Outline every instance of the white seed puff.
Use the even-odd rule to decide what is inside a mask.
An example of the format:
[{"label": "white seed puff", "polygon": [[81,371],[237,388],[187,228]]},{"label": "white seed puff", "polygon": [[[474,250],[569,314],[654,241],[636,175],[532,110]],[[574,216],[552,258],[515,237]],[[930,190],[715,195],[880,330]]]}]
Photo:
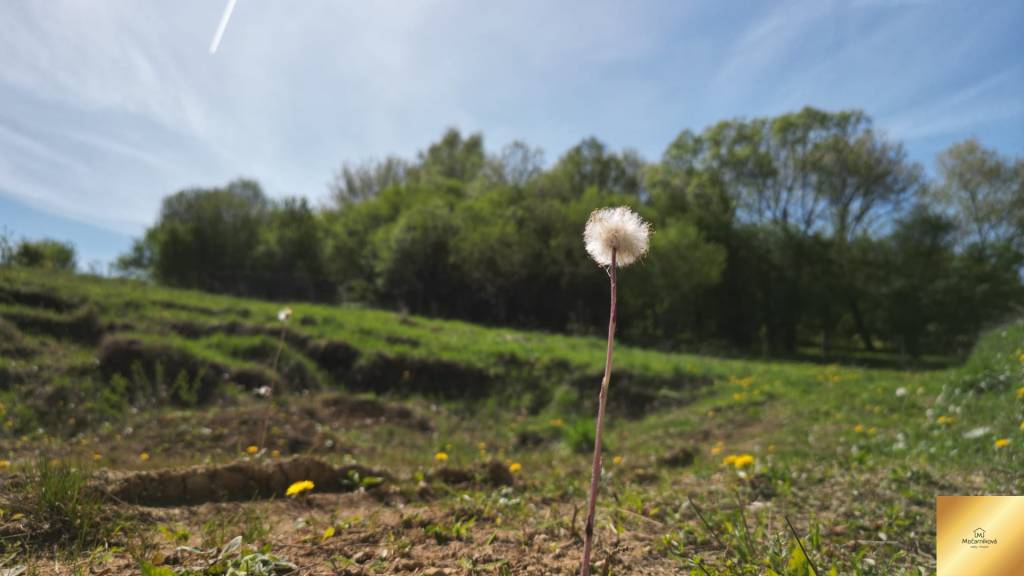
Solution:
[{"label": "white seed puff", "polygon": [[616,252],[616,263],[618,267],[628,266],[644,255],[649,248],[650,225],[628,207],[621,206],[613,208],[602,208],[592,212],[587,222],[584,233],[584,239],[587,252],[600,266],[610,266],[612,262],[612,251]]}]

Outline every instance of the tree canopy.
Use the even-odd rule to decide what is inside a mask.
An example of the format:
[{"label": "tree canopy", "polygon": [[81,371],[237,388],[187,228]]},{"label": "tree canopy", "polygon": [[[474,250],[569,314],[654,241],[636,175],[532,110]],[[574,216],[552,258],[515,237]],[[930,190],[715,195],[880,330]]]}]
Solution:
[{"label": "tree canopy", "polygon": [[631,285],[622,304],[622,331],[628,341],[649,345],[790,354],[812,345],[826,354],[838,348],[898,350],[912,355],[963,350],[983,327],[1021,310],[1024,231],[1024,161],[1005,157],[973,140],[955,145],[940,156],[938,178],[931,179],[862,112],[807,109],[774,117],[722,121],[698,133],[684,129],[657,162],[646,162],[633,150],[616,151],[594,138],[586,138],[545,168],[543,152],[518,141],[489,154],[481,134],[464,135],[453,128],[414,158],[343,164],[330,188],[332,205],[313,210],[305,199],[269,200],[255,181],[239,180],[222,187],[184,190],[165,199],[159,219],[120,261],[121,268],[171,285],[277,298],[360,303],[470,320],[576,332],[598,331],[605,320],[603,272],[587,259],[579,233],[591,209],[628,204],[653,223],[655,232],[647,261],[621,278]]}]

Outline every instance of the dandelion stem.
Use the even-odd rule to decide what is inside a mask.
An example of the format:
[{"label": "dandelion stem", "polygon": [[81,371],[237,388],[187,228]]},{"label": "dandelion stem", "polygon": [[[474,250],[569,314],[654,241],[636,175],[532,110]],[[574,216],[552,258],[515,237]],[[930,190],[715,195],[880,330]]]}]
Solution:
[{"label": "dandelion stem", "polygon": [[[264,415],[263,424],[262,422],[260,437],[258,446],[262,449],[265,447],[266,434],[272,407],[272,398],[268,398],[268,405]],[[285,323],[282,327],[279,338],[279,345],[276,351],[272,369],[275,375],[277,374],[278,366],[280,358],[283,349],[287,328]],[[273,391],[271,388],[271,396]]]},{"label": "dandelion stem", "polygon": [[818,576],[820,574],[812,559],[808,554],[802,543],[802,542],[787,515],[783,516],[791,533],[796,540],[802,552],[814,574],[814,576]]},{"label": "dandelion stem", "polygon": [[596,423],[595,442],[590,490],[588,504],[588,511],[585,529],[585,535],[581,572],[581,576],[590,576],[590,559],[592,547],[597,495],[599,487],[601,468],[601,456],[603,425],[608,389],[611,375],[614,337],[616,325],[617,280],[616,275],[616,249],[611,251],[611,263],[609,271],[610,285],[610,311],[605,366],[599,396],[598,411]]},{"label": "dandelion stem", "polygon": [[687,497],[688,501],[695,511],[702,522],[715,539],[719,547],[724,550],[726,549],[717,532],[706,519],[702,513],[701,509],[697,505],[688,495]]},{"label": "dandelion stem", "polygon": [[746,542],[746,546],[748,557],[753,557],[753,546],[750,534],[745,517],[744,511],[745,507],[740,495],[737,491],[736,496],[738,509],[745,535]]}]

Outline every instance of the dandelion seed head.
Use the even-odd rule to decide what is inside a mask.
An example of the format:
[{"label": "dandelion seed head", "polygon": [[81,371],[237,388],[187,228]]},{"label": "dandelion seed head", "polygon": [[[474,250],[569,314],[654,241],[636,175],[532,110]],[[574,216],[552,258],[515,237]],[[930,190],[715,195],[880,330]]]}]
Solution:
[{"label": "dandelion seed head", "polygon": [[288,321],[292,315],[293,311],[290,307],[285,307],[279,311],[277,316],[279,321],[284,322]]},{"label": "dandelion seed head", "polygon": [[617,266],[622,267],[628,266],[644,255],[649,248],[650,225],[628,207],[600,208],[592,212],[585,227],[584,236],[585,247],[590,256],[601,266],[611,266],[613,250],[615,252]]}]

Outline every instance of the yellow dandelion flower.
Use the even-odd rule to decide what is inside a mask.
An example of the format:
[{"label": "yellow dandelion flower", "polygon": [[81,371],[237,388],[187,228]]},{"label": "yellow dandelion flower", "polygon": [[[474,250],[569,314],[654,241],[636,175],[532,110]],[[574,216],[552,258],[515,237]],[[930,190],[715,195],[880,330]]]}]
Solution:
[{"label": "yellow dandelion flower", "polygon": [[731,454],[724,457],[722,461],[722,465],[727,466],[734,465],[738,457],[737,455]]},{"label": "yellow dandelion flower", "polygon": [[875,435],[877,432],[877,428],[875,427],[871,427],[866,431],[871,435]]},{"label": "yellow dandelion flower", "polygon": [[1018,359],[1021,364],[1024,364],[1024,351],[1023,351],[1019,354]]},{"label": "yellow dandelion flower", "polygon": [[329,526],[329,527],[325,529],[322,535],[322,540],[326,540],[334,536],[335,534],[335,530],[334,526]]},{"label": "yellow dandelion flower", "polygon": [[0,459],[0,470],[6,469],[10,467],[11,464],[10,460],[4,459]]},{"label": "yellow dandelion flower", "polygon": [[733,464],[736,469],[741,469],[751,465],[754,463],[754,457],[749,454],[742,454],[737,456]]},{"label": "yellow dandelion flower", "polygon": [[513,474],[516,474],[520,472],[522,468],[521,464],[517,462],[512,462],[508,467],[509,472]]},{"label": "yellow dandelion flower", "polygon": [[292,497],[301,493],[312,490],[315,486],[313,482],[308,480],[299,481],[292,484],[286,489],[285,496]]},{"label": "yellow dandelion flower", "polygon": [[554,418],[549,421],[549,425],[556,427],[563,427],[565,424],[563,419],[559,418]]},{"label": "yellow dandelion flower", "polygon": [[99,461],[102,459],[102,455],[99,453],[93,453],[92,456],[92,460],[95,461]]},{"label": "yellow dandelion flower", "polygon": [[254,455],[258,453],[259,452],[259,448],[255,445],[251,445],[246,448],[246,450],[247,454]]},{"label": "yellow dandelion flower", "polygon": [[447,461],[449,457],[447,453],[442,451],[438,451],[440,452],[435,453],[434,457],[436,461],[441,462],[445,462]]},{"label": "yellow dandelion flower", "polygon": [[952,424],[955,420],[955,418],[951,416],[944,415],[940,415],[937,419],[937,423],[941,425],[948,425]]},{"label": "yellow dandelion flower", "polygon": [[151,455],[147,452],[144,451],[140,453],[138,457],[140,461],[145,462],[149,460]]},{"label": "yellow dandelion flower", "polygon": [[271,457],[274,458],[279,458],[281,454],[279,450],[275,449],[271,451]]},{"label": "yellow dandelion flower", "polygon": [[1019,427],[1022,433],[1023,431],[1024,433],[1024,420],[1022,420]]},{"label": "yellow dandelion flower", "polygon": [[745,398],[745,394],[740,392],[739,392],[732,394],[732,399],[735,401],[741,401]]},{"label": "yellow dandelion flower", "polygon": [[612,460],[613,464],[617,466],[621,465],[623,461],[623,457],[620,455],[615,455]]},{"label": "yellow dandelion flower", "polygon": [[995,448],[1002,448],[1007,446],[1011,443],[1010,439],[1006,438],[999,438],[1001,439],[997,439],[994,443]]},{"label": "yellow dandelion flower", "polygon": [[724,445],[722,441],[718,441],[710,450],[711,455],[717,455],[721,453],[724,449]]},{"label": "yellow dandelion flower", "polygon": [[864,426],[861,424],[857,424],[854,428],[854,432],[856,433],[860,433],[864,432]]},{"label": "yellow dandelion flower", "polygon": [[1024,386],[1018,388],[1016,392],[1018,398],[1024,398]]},{"label": "yellow dandelion flower", "polygon": [[481,451],[486,451],[487,449],[487,444],[484,442],[479,442],[477,445],[478,450]]}]

